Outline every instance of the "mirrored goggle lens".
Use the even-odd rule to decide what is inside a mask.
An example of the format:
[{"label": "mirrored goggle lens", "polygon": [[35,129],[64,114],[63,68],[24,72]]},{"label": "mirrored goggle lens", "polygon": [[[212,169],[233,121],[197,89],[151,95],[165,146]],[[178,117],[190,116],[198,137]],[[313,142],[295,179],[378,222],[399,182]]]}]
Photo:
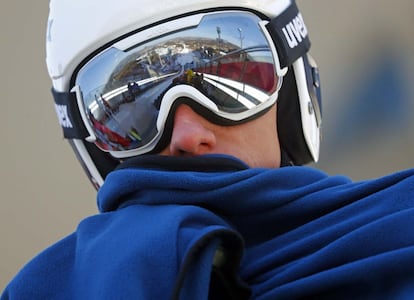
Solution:
[{"label": "mirrored goggle lens", "polygon": [[192,27],[186,27],[141,43],[133,36],[124,41],[119,42],[93,58],[79,72],[76,79],[76,84],[80,89],[87,118],[96,137],[96,144],[103,150],[112,152],[138,149],[142,153],[152,150],[160,138],[162,126],[156,124],[159,115],[169,113],[160,111],[161,104],[164,94],[173,87],[185,85],[204,95],[196,100],[204,105],[221,117],[236,121],[246,119],[269,106],[269,102],[280,86],[280,78],[276,76],[275,63],[272,49],[259,24],[261,20],[253,14],[242,12],[228,12],[203,15]]}]

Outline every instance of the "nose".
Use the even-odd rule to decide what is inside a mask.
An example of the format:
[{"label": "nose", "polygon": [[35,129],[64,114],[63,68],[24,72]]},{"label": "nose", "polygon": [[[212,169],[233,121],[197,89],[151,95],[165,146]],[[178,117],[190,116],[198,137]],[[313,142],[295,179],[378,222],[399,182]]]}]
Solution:
[{"label": "nose", "polygon": [[216,144],[216,137],[212,129],[208,128],[210,123],[201,116],[194,112],[188,105],[182,104],[177,108],[175,113],[172,134],[170,144],[168,148],[170,155],[177,156],[192,156],[206,154],[212,151]]}]

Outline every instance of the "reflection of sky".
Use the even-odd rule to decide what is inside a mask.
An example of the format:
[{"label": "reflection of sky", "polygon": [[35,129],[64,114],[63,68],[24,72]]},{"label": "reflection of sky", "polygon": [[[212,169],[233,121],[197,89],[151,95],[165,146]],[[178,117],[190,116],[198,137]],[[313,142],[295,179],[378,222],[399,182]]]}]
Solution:
[{"label": "reflection of sky", "polygon": [[220,34],[220,38],[236,45],[240,45],[240,39],[242,36],[243,43],[243,47],[248,47],[266,44],[265,40],[260,32],[258,24],[260,20],[258,17],[248,14],[244,15],[241,17],[239,13],[233,15],[229,13],[225,13],[225,19],[221,14],[205,17],[201,23],[198,29],[195,29],[196,35],[194,36],[200,36],[208,38],[218,38],[217,27],[219,27],[221,32]]},{"label": "reflection of sky", "polygon": [[[100,55],[99,55],[85,65],[84,70],[88,70],[86,72],[80,71],[78,75],[77,82],[81,87],[84,95],[85,96],[93,90],[106,84],[111,76],[114,69],[122,59],[125,55],[124,53],[112,48],[110,48]],[[84,99],[87,100],[96,100],[92,98],[93,99]],[[84,103],[87,105],[90,103]]]},{"label": "reflection of sky", "polygon": [[240,45],[241,37],[243,42],[243,47],[249,47],[268,44],[265,39],[258,24],[260,20],[258,17],[251,14],[245,13],[241,16],[240,13],[221,13],[213,15],[205,16],[197,28],[189,29],[168,36],[154,41],[148,44],[152,45],[179,37],[198,37],[215,40],[218,39],[218,35],[217,28],[220,28],[220,39],[236,45]]}]

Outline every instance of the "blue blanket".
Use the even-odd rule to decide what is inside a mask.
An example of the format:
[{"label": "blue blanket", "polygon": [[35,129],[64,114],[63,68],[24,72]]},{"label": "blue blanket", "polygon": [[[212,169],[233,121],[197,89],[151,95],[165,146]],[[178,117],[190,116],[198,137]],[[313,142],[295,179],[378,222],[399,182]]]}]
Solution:
[{"label": "blue blanket", "polygon": [[250,169],[238,160],[223,156],[209,156],[191,159],[155,158],[149,156],[132,160],[110,174],[98,194],[99,213],[82,221],[75,232],[44,251],[23,268],[4,291],[1,299],[117,299],[207,299],[212,265],[221,260],[233,277],[234,284],[242,288],[249,287],[252,299],[414,299],[414,231],[411,226],[414,220],[414,169],[407,170],[378,179],[354,183],[342,176],[328,176],[322,172],[308,167],[287,167],[279,169]]}]

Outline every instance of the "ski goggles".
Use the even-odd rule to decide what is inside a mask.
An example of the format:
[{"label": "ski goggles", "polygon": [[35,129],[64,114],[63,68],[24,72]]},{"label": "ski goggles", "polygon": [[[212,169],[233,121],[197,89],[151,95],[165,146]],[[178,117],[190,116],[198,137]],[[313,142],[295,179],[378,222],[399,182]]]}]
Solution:
[{"label": "ski goggles", "polygon": [[[115,157],[120,158],[147,153],[159,148],[160,140],[165,138],[167,123],[178,103],[185,103],[194,108],[210,121],[225,125],[237,124],[254,118],[268,110],[276,101],[286,67],[282,68],[275,45],[265,24],[269,24],[253,13],[242,11],[227,11],[192,15],[161,24],[139,32],[115,43],[95,56],[80,68],[76,75],[72,92],[76,92],[77,102],[81,117],[88,133],[86,140],[95,143],[101,150],[109,152]],[[62,108],[57,103],[57,110]]]}]

